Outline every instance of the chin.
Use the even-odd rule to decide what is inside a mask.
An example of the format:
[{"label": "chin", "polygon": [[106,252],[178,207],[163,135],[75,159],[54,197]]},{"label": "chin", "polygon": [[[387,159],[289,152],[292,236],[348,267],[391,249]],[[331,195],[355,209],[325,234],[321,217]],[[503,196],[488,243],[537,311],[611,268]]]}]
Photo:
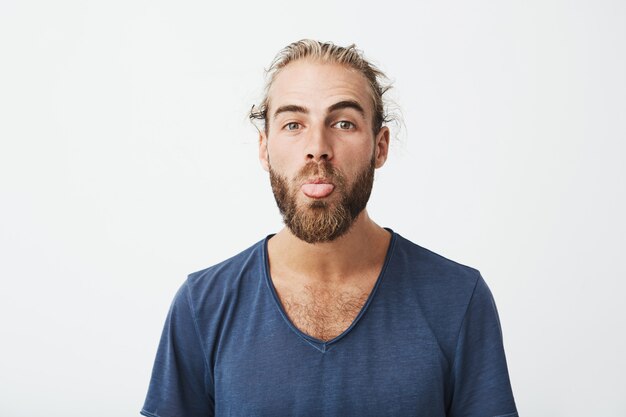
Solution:
[{"label": "chin", "polygon": [[326,209],[329,207],[329,203],[325,201],[319,200],[314,200],[308,204],[308,207],[314,209]]}]

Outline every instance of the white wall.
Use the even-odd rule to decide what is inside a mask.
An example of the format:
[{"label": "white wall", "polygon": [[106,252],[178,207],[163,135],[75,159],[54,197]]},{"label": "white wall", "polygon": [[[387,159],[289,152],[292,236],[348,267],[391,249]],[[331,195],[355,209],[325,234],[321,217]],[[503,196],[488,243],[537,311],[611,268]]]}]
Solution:
[{"label": "white wall", "polygon": [[0,1],[0,371],[0,416],[136,416],[142,405],[161,329],[172,296],[187,274],[227,258],[281,227],[266,175],[257,162],[255,133],[245,115],[261,93],[263,70],[280,47],[304,37],[356,44],[396,81],[394,96],[403,111],[405,124],[387,165],[378,173],[369,213],[380,223],[445,256],[480,269],[496,297],[502,321],[512,382],[520,413],[525,416],[625,416],[626,326],[625,290],[626,208],[626,3],[620,0],[556,1],[288,1],[229,2],[95,1]]}]

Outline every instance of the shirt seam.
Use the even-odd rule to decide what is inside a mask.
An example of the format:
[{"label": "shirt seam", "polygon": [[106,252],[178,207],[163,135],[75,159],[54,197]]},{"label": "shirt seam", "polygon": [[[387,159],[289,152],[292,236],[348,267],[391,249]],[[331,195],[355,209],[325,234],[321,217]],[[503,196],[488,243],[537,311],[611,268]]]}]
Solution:
[{"label": "shirt seam", "polygon": [[197,322],[196,312],[193,305],[191,298],[191,291],[188,284],[188,279],[185,283],[186,291],[186,296],[188,305],[191,312],[192,320],[195,332],[203,355],[203,359],[205,375],[204,381],[205,387],[204,391],[206,395],[210,395],[206,382],[206,375],[209,374],[210,376],[211,382],[213,385],[213,375],[208,372],[209,368],[207,352],[202,341],[199,326]]},{"label": "shirt seam", "polygon": [[[461,337],[461,333],[465,322],[466,322],[468,313],[473,301],[480,278],[480,272],[474,284],[470,298],[465,310],[464,314],[457,333],[454,354],[453,359],[450,370],[453,371],[456,365],[457,355],[460,341]],[[508,417],[505,415],[503,416],[494,416],[497,417]]]}]

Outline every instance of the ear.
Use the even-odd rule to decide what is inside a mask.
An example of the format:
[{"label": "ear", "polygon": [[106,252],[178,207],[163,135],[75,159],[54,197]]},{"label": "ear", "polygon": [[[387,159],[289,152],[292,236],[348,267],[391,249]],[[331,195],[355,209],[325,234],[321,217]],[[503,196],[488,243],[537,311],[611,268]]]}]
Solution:
[{"label": "ear", "polygon": [[383,126],[380,130],[376,136],[375,143],[375,167],[379,168],[383,166],[387,158],[389,149],[390,137],[390,132],[388,127]]},{"label": "ear", "polygon": [[263,131],[259,131],[259,159],[262,166],[264,170],[269,172],[270,167],[269,160],[269,156],[267,146],[267,135]]}]

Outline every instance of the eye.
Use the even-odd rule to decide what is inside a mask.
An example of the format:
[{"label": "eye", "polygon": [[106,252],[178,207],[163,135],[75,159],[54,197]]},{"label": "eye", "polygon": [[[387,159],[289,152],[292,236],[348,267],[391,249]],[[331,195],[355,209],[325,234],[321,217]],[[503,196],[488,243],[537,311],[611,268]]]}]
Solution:
[{"label": "eye", "polygon": [[291,123],[287,123],[284,127],[285,130],[291,131],[296,130],[300,128],[300,124],[296,122],[289,122]]},{"label": "eye", "polygon": [[343,120],[336,123],[332,126],[338,127],[339,129],[346,130],[351,130],[357,127],[351,122]]}]

